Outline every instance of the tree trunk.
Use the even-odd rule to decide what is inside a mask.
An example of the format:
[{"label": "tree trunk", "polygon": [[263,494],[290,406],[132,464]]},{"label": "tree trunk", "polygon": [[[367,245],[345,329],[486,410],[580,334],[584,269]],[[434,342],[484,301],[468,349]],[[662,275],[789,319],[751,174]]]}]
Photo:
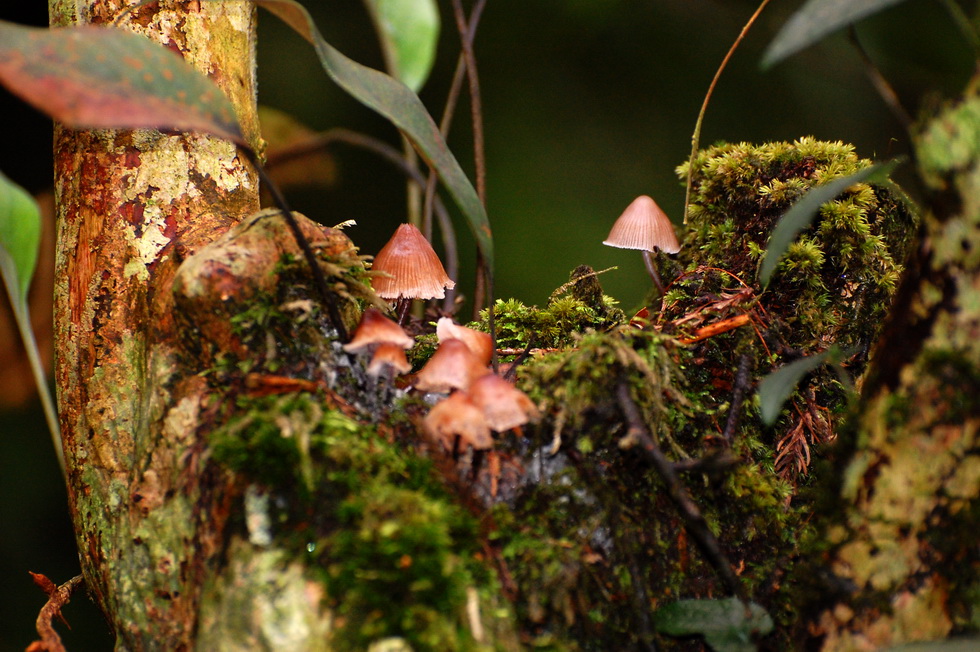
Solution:
[{"label": "tree trunk", "polygon": [[975,630],[980,563],[975,534],[980,530],[980,297],[980,193],[980,150],[975,136],[980,120],[980,103],[975,79],[964,98],[947,106],[915,134],[919,169],[931,195],[920,244],[882,339],[862,399],[860,416],[846,441],[845,462],[828,504],[833,506],[823,544],[831,547],[829,558],[821,555],[811,559],[825,578],[830,570],[836,579],[830,592],[825,585],[822,596],[833,598],[834,607],[823,610],[810,631],[824,637],[824,650],[881,649],[902,643],[942,639],[953,633]]},{"label": "tree trunk", "polygon": [[[226,513],[224,479],[201,474],[203,445],[195,433],[202,407],[200,381],[182,372],[170,287],[179,262],[259,207],[256,173],[229,142],[196,134],[167,135],[154,131],[76,131],[57,125],[55,137],[55,172],[58,215],[56,310],[58,398],[69,477],[69,501],[86,583],[116,632],[118,649],[186,649],[192,646],[201,585],[220,546],[219,534]],[[142,6],[120,21],[120,25],[166,45],[213,78],[232,100],[247,138],[257,140],[254,69],[255,5],[243,2],[161,2]],[[50,0],[51,25],[110,22],[129,2],[125,0]]]}]

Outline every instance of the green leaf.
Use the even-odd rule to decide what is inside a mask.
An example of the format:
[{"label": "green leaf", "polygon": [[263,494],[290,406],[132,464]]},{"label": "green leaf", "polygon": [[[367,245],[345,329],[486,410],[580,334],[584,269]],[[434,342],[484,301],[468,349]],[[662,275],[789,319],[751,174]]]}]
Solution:
[{"label": "green leaf", "polygon": [[26,309],[27,295],[36,264],[41,232],[40,212],[36,202],[24,189],[10,181],[6,176],[0,173],[0,268],[13,304],[17,304],[15,311],[18,307]]},{"label": "green leaf", "polygon": [[904,0],[810,0],[789,19],[770,44],[763,56],[761,67],[767,68],[811,45],[833,32],[898,3]]},{"label": "green leaf", "polygon": [[831,201],[850,187],[859,183],[884,181],[901,161],[895,160],[885,164],[876,164],[847,176],[835,179],[827,183],[812,188],[791,207],[782,217],[771,234],[760,270],[760,281],[763,286],[768,284],[779,260],[799,234],[809,226],[818,213],[821,206],[825,203]]},{"label": "green leaf", "polygon": [[334,48],[324,40],[305,8],[292,0],[252,0],[257,4],[276,15],[312,44],[327,74],[345,91],[360,102],[389,120],[411,141],[425,161],[434,168],[466,219],[485,261],[488,280],[493,282],[493,245],[492,234],[485,210],[473,186],[448,148],[436,124],[416,94],[404,84],[381,72],[353,61]]},{"label": "green leaf", "polygon": [[440,26],[440,17],[435,0],[364,0],[380,38],[387,66],[391,75],[416,92],[423,86],[431,71],[434,61]]},{"label": "green leaf", "polygon": [[36,383],[53,443],[63,472],[65,465],[58,423],[53,399],[47,386],[38,348],[31,327],[27,298],[31,280],[36,264],[41,234],[41,219],[38,205],[25,190],[0,173],[0,275],[6,288],[15,320],[23,342]]},{"label": "green leaf", "polygon": [[769,426],[773,425],[779,416],[783,405],[796,388],[804,376],[824,364],[830,364],[837,365],[842,361],[848,358],[857,351],[852,348],[843,350],[834,345],[821,353],[799,359],[785,365],[768,375],[760,381],[758,391],[760,402],[760,411],[763,422]]},{"label": "green leaf", "polygon": [[52,28],[33,28],[0,21],[0,83],[47,115],[73,128],[151,128],[204,132],[245,144],[231,103],[213,82],[169,49],[142,36],[119,29],[89,25]]},{"label": "green leaf", "polygon": [[762,636],[772,631],[774,624],[767,612],[757,603],[746,604],[733,597],[724,599],[682,600],[666,605],[655,612],[656,627],[659,632],[672,636],[702,635],[710,647],[717,652],[750,652],[757,649],[752,641],[753,636]]}]

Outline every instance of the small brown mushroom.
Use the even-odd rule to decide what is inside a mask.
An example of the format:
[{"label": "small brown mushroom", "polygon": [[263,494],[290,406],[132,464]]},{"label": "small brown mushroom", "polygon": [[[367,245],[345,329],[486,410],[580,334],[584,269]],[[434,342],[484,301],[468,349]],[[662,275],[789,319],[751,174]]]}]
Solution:
[{"label": "small brown mushroom", "polygon": [[449,317],[442,317],[437,321],[436,330],[437,338],[440,343],[448,339],[458,339],[464,342],[470,350],[478,356],[484,365],[488,365],[491,361],[493,350],[492,339],[489,334],[456,324]]},{"label": "small brown mushroom", "polygon": [[444,298],[446,289],[452,289],[456,284],[448,277],[442,264],[432,247],[419,230],[411,224],[402,224],[397,229],[394,235],[375,257],[372,268],[385,274],[374,277],[372,282],[375,292],[382,298],[400,303],[399,322],[403,320],[411,299],[421,299]]},{"label": "small brown mushroom", "polygon": [[386,343],[396,345],[404,349],[410,349],[414,344],[414,339],[410,336],[397,324],[383,315],[378,309],[372,307],[365,310],[360,323],[351,341],[343,346],[344,350],[350,353],[356,353],[363,352],[377,345]]},{"label": "small brown mushroom", "polygon": [[417,375],[416,388],[426,392],[448,392],[454,389],[466,389],[478,377],[491,373],[484,363],[460,339],[447,339],[439,345],[437,350]]},{"label": "small brown mushroom", "polygon": [[643,195],[635,199],[615,222],[607,238],[602,244],[618,248],[642,250],[644,262],[647,270],[662,295],[664,290],[651,255],[657,250],[670,254],[676,253],[681,249],[670,219],[651,197]]},{"label": "small brown mushroom", "polygon": [[538,418],[538,409],[527,395],[502,378],[493,374],[483,376],[474,380],[468,391],[471,399],[483,412],[486,419],[492,429],[501,432],[517,427]]},{"label": "small brown mushroom", "polygon": [[377,378],[383,375],[397,375],[406,373],[411,370],[412,366],[408,361],[403,347],[397,344],[389,343],[381,343],[376,349],[366,370],[368,375]]},{"label": "small brown mushroom", "polygon": [[475,405],[465,392],[456,391],[433,407],[423,421],[424,432],[432,439],[442,444],[447,451],[452,451],[455,437],[459,435],[462,446],[469,445],[478,450],[493,448],[493,440],[490,433],[490,428],[481,409]]}]

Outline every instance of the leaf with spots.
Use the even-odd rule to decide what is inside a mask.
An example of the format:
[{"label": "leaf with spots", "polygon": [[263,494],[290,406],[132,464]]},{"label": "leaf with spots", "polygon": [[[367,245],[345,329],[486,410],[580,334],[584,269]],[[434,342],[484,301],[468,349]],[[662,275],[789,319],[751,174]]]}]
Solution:
[{"label": "leaf with spots", "polygon": [[118,29],[89,25],[52,28],[33,28],[0,21],[0,83],[47,115],[73,128],[145,128],[203,132],[245,144],[231,103],[214,83],[169,49],[142,36]]},{"label": "leaf with spots", "polygon": [[443,139],[436,124],[417,95],[402,83],[384,73],[351,60],[325,41],[305,8],[292,0],[252,0],[257,4],[276,15],[312,44],[328,76],[347,93],[391,122],[410,140],[428,164],[433,167],[462,212],[486,261],[488,277],[492,278],[493,260],[493,243],[491,230],[485,210],[474,188]]}]

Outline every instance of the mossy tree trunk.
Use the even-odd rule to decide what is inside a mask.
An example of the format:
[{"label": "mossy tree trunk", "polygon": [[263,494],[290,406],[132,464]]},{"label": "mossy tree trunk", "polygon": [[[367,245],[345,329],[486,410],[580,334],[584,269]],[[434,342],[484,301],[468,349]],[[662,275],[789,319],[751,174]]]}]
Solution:
[{"label": "mossy tree trunk", "polygon": [[[255,173],[230,142],[195,134],[167,135],[153,131],[77,131],[56,125],[55,173],[58,214],[56,312],[58,397],[68,469],[69,498],[86,584],[116,631],[118,649],[186,649],[193,646],[200,588],[221,545],[219,535],[226,512],[226,478],[202,473],[204,447],[195,434],[203,409],[201,384],[182,371],[170,288],[179,261],[258,208],[258,186]],[[120,24],[176,51],[216,81],[232,99],[247,138],[257,139],[254,70],[255,7],[245,2],[159,2],[134,10]],[[51,25],[111,22],[132,0],[50,0]]]},{"label": "mossy tree trunk", "polygon": [[831,495],[833,510],[821,546],[829,546],[828,554],[811,560],[833,575],[835,590],[823,593],[834,605],[824,610],[810,630],[824,637],[824,650],[881,649],[906,642],[941,639],[951,634],[976,631],[980,582],[980,555],[975,540],[980,528],[980,246],[980,148],[975,136],[980,125],[980,102],[975,81],[962,100],[949,104],[915,134],[919,170],[930,192],[922,237],[878,348],[864,390],[858,419],[845,441],[836,489]]}]

